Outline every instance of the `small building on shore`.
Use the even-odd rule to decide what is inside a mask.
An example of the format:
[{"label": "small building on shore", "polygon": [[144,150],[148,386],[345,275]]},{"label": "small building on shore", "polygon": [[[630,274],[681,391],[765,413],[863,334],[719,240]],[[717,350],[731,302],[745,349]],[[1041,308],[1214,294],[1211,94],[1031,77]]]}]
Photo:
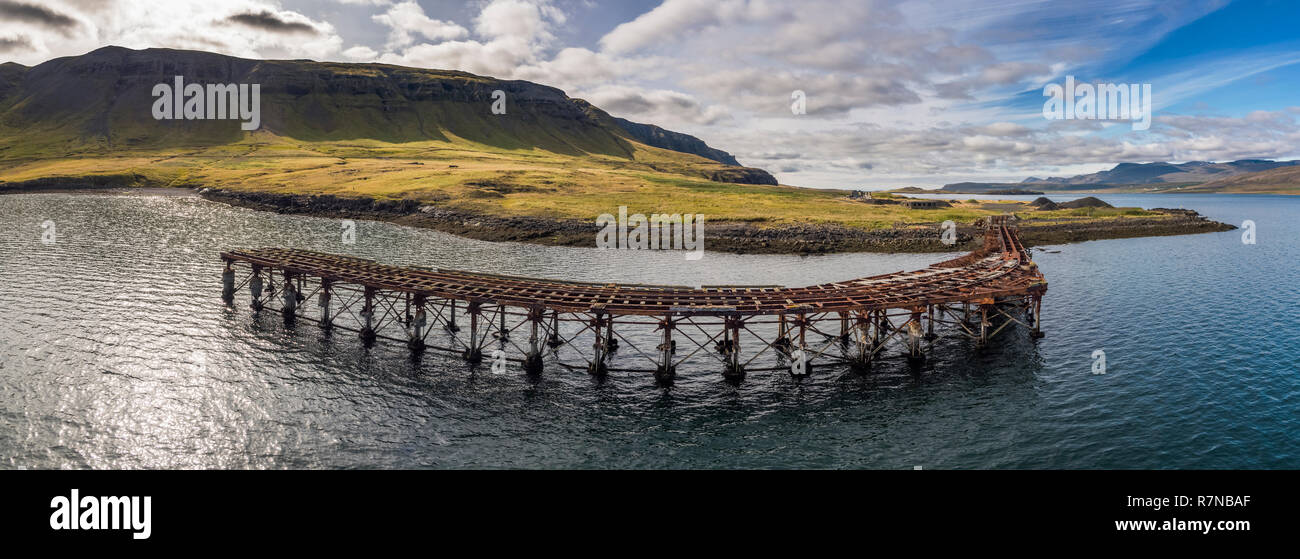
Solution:
[{"label": "small building on shore", "polygon": [[872,191],[854,190],[849,194],[849,199],[863,203],[879,205],[898,204],[898,200],[888,196],[880,197],[873,196]]}]

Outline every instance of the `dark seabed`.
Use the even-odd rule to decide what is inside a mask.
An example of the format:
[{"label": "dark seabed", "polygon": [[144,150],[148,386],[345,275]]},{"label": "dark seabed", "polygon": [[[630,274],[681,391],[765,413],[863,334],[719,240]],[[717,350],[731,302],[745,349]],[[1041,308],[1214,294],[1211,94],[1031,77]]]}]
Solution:
[{"label": "dark seabed", "polygon": [[[0,196],[0,462],[6,468],[666,468],[1300,468],[1300,282],[1300,197],[1201,195],[1102,195],[1111,204],[1190,208],[1238,226],[1248,218],[1257,224],[1258,245],[1244,245],[1239,231],[1191,236],[1101,241],[1053,247],[1060,254],[1034,252],[1051,285],[1042,312],[1047,337],[1036,344],[1017,331],[980,353],[955,336],[938,339],[928,368],[914,376],[900,359],[889,360],[865,376],[827,367],[799,382],[780,372],[757,372],[735,387],[706,362],[683,371],[672,389],[659,389],[647,375],[615,374],[602,384],[583,373],[550,367],[539,382],[520,374],[471,371],[460,359],[431,353],[415,361],[403,345],[383,342],[366,351],[351,332],[326,336],[310,322],[287,328],[273,312],[255,319],[245,303],[229,309],[220,302],[220,249],[253,246],[288,246],[351,254],[386,262],[582,280],[685,284],[808,284],[924,267],[945,255],[740,256],[710,253],[700,262],[685,262],[679,253],[630,253],[480,242],[386,224],[360,222],[355,245],[341,245],[339,221],[254,212],[183,196],[31,194]],[[1092,352],[1106,354],[1107,375],[1092,375]],[[44,221],[54,222],[56,243],[41,243]]]}]

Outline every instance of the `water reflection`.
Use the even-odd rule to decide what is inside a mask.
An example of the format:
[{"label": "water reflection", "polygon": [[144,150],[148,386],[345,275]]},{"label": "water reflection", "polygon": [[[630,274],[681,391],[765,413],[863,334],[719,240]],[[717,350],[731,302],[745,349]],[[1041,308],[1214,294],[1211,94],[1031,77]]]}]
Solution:
[{"label": "water reflection", "polygon": [[[614,374],[601,384],[585,373],[550,369],[539,379],[468,369],[460,358],[430,353],[414,360],[403,345],[380,343],[367,350],[348,332],[325,333],[309,322],[286,328],[277,315],[221,305],[219,250],[242,246],[288,246],[348,254],[394,263],[579,280],[689,284],[809,284],[923,267],[948,255],[742,256],[710,253],[697,263],[672,253],[640,253],[486,243],[380,223],[358,222],[356,245],[342,245],[336,220],[291,217],[232,208],[192,198],[43,194],[0,197],[0,444],[8,466],[113,468],[566,467],[1296,467],[1295,418],[1300,410],[1295,323],[1276,319],[1279,305],[1296,307],[1295,280],[1297,227],[1284,221],[1297,209],[1294,200],[1236,199],[1198,210],[1260,222],[1260,246],[1245,252],[1230,234],[1069,244],[1058,254],[1035,255],[1052,284],[1043,309],[1048,338],[1037,343],[1013,335],[981,353],[959,338],[941,338],[925,371],[914,376],[901,359],[884,360],[867,376],[821,367],[807,380],[779,373],[752,373],[740,387],[725,383],[715,366],[682,370],[672,389],[659,389],[648,375]],[[1104,346],[1115,372],[1100,379],[1088,374],[1088,353]],[[58,243],[41,245],[39,224],[47,218],[58,223]],[[1199,197],[1178,197],[1183,205],[1208,204]],[[1267,290],[1278,295],[1266,303],[1253,295]]]}]

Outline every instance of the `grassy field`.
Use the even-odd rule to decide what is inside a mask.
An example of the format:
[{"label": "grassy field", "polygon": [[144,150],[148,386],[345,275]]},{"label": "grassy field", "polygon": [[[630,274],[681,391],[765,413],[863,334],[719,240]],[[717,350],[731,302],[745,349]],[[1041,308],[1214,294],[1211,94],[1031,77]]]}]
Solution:
[{"label": "grassy field", "polygon": [[526,216],[591,220],[602,213],[617,213],[619,206],[627,206],[629,213],[699,213],[714,221],[748,222],[761,227],[809,223],[837,224],[855,228],[872,229],[911,224],[931,224],[950,220],[966,224],[980,217],[1012,211],[1045,219],[1122,217],[1141,210],[1032,212],[1024,204],[954,201],[951,209],[911,210],[901,205],[871,205],[847,199],[849,191],[719,183],[697,177],[701,165],[718,165],[701,158],[637,144],[632,158],[589,154],[574,156],[533,149],[508,149],[461,140],[390,143],[374,140],[307,142],[259,133],[236,143],[171,150],[117,150],[52,157],[23,156],[0,159],[0,181],[17,182],[43,178],[134,174],[144,178],[142,186],[211,187],[242,191],[404,199],[497,216]]},{"label": "grassy field", "polygon": [[[983,216],[1014,213],[1024,220],[1066,225],[1088,222],[1088,234],[1148,213],[1133,209],[1037,212],[1024,203],[952,200],[951,207],[913,210],[902,204],[872,204],[850,198],[850,191],[777,186],[766,171],[725,165],[730,158],[691,136],[637,125],[630,128],[599,108],[548,86],[447,71],[374,64],[350,64],[296,60],[249,60],[196,51],[107,47],[33,68],[0,64],[0,192],[30,188],[139,187],[214,188],[208,198],[258,209],[328,216],[350,212],[482,239],[561,243],[590,243],[582,227],[625,206],[629,214],[698,214],[730,231],[734,251],[911,250],[931,241],[907,244],[918,230],[864,234],[879,229],[932,227],[949,220],[968,226]],[[154,86],[173,79],[173,68],[188,68],[192,81],[262,83],[260,129],[247,134],[231,119],[151,119]],[[302,194],[406,202],[379,205],[299,198]],[[498,112],[491,101],[499,91],[507,94],[506,112]],[[1144,234],[1150,223],[1136,222],[1131,232]],[[418,205],[434,206],[440,211],[418,211]]]}]

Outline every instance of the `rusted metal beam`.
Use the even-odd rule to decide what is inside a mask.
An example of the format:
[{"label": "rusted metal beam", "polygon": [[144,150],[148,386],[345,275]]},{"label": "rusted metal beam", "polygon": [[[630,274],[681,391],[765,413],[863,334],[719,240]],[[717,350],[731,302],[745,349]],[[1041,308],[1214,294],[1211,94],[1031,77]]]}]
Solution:
[{"label": "rusted metal beam", "polygon": [[[296,319],[316,320],[300,310],[302,301],[319,292],[320,326],[356,330],[367,343],[379,338],[404,341],[417,353],[440,322],[451,347],[428,346],[458,352],[471,362],[481,361],[485,338],[496,337],[503,350],[513,346],[520,354],[510,358],[532,374],[541,372],[544,343],[559,365],[570,368],[582,367],[596,375],[625,371],[652,371],[661,384],[670,384],[679,364],[698,354],[721,360],[727,378],[741,379],[747,371],[782,369],[749,365],[768,350],[789,360],[797,351],[805,360],[799,371],[810,372],[813,360],[846,362],[861,372],[890,344],[902,344],[905,356],[917,361],[925,356],[920,340],[934,340],[936,324],[953,325],[982,345],[1014,323],[1029,328],[1031,337],[1041,337],[1041,299],[1048,285],[1005,218],[988,219],[982,249],[920,270],[796,288],[773,286],[711,286],[699,287],[578,282],[438,269],[394,267],[363,259],[294,249],[275,248],[223,251],[222,298],[228,305],[247,286],[255,312],[278,302],[287,324]],[[624,333],[650,327],[662,330],[657,351],[642,352]],[[674,358],[677,334],[698,347],[683,358]],[[469,315],[469,336],[458,335],[457,308],[462,304]],[[521,345],[510,341],[510,331],[527,327],[528,343]],[[809,347],[809,331],[829,340],[818,349]],[[614,352],[621,338],[632,352],[625,355]],[[585,362],[584,366],[564,362],[576,352]],[[992,321],[996,314],[1007,318],[996,329]],[[703,344],[683,328],[704,334]],[[646,364],[639,368],[626,366],[630,360]],[[589,342],[569,343],[586,335]]]}]

